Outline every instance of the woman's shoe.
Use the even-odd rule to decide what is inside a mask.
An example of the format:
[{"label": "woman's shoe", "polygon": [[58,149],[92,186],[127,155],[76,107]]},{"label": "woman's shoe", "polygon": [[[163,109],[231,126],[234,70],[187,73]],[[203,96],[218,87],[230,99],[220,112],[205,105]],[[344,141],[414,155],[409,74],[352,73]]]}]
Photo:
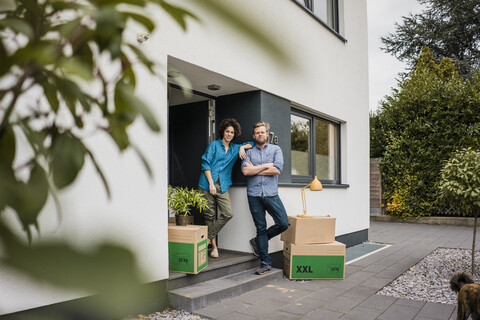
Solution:
[{"label": "woman's shoe", "polygon": [[211,252],[210,256],[213,258],[217,258],[219,257],[218,250],[217,248],[214,248]]}]

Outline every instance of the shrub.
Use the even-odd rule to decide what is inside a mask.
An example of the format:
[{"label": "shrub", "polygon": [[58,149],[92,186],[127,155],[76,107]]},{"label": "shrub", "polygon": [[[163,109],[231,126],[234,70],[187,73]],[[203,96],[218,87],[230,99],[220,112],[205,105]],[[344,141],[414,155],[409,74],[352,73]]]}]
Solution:
[{"label": "shrub", "polygon": [[418,216],[435,214],[440,209],[439,192],[436,183],[444,162],[455,150],[467,147],[480,148],[480,73],[470,81],[461,78],[449,59],[444,59],[437,65],[433,60],[432,55],[426,47],[419,58],[416,70],[399,82],[399,88],[394,90],[391,96],[386,97],[377,116],[383,135],[379,144],[385,144],[383,156],[379,163],[385,192],[384,201],[398,206],[387,208],[387,212],[405,217],[413,215]]}]

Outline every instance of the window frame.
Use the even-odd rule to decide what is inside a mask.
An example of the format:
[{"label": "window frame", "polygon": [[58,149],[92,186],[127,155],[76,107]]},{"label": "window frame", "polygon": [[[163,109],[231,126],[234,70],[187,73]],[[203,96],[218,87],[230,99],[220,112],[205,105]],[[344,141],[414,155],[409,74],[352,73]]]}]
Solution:
[{"label": "window frame", "polygon": [[[313,6],[313,0],[291,0],[307,12],[311,16],[319,22],[330,31],[339,38],[346,43],[347,41],[340,33],[340,15],[339,0],[332,0],[333,2],[332,6],[334,11],[332,15],[333,22],[331,27],[328,23],[328,21],[325,21],[316,14],[315,14]],[[309,4],[304,4],[306,2]]]},{"label": "window frame", "polygon": [[[336,132],[336,155],[335,164],[336,162],[335,173],[336,179],[334,180],[319,179],[323,184],[330,185],[341,185],[341,144],[340,146],[341,138],[341,124],[339,123],[314,114],[305,112],[295,108],[292,106],[290,114],[307,119],[310,123],[309,143],[310,147],[309,154],[309,168],[310,174],[306,176],[304,175],[295,175],[291,173],[292,169],[290,167],[291,179],[291,183],[303,183],[308,184],[313,180],[316,174],[316,159],[315,122],[316,119],[326,122],[335,126]],[[291,150],[290,155],[291,157]]]}]

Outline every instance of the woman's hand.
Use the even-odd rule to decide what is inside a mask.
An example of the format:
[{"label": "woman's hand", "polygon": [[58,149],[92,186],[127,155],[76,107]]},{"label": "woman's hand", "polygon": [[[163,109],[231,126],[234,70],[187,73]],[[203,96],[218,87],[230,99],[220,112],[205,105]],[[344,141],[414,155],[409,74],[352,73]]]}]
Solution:
[{"label": "woman's hand", "polygon": [[239,158],[243,160],[246,158],[246,155],[244,146],[241,146],[239,152]]},{"label": "woman's hand", "polygon": [[210,192],[211,195],[215,196],[216,194],[216,188],[214,184],[210,184],[209,186]]}]

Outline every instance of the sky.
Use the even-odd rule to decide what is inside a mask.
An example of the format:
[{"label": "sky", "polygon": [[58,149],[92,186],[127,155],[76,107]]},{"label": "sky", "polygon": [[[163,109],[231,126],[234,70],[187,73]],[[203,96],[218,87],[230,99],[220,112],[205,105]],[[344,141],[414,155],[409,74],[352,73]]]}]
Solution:
[{"label": "sky", "polygon": [[381,99],[391,93],[393,87],[397,87],[398,74],[406,70],[406,64],[399,61],[392,55],[378,49],[383,45],[380,39],[381,36],[385,36],[395,32],[394,22],[401,24],[403,20],[401,16],[407,16],[411,13],[416,14],[421,12],[423,7],[415,0],[367,0],[368,28],[369,72],[369,98],[370,110],[376,110]]}]

